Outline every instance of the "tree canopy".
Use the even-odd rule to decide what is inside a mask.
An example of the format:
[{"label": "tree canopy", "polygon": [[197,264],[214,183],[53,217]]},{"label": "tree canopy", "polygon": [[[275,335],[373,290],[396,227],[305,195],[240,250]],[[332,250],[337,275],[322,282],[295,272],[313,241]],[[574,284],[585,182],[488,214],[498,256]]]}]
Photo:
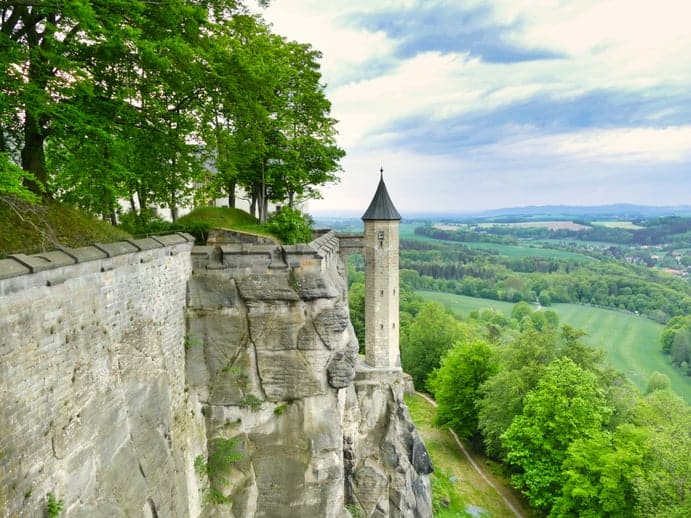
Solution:
[{"label": "tree canopy", "polygon": [[[174,216],[178,207],[198,196],[201,200],[225,194],[233,207],[235,188],[241,186],[250,197],[256,214],[265,221],[268,201],[289,202],[318,196],[317,186],[336,181],[343,152],[335,143],[335,123],[320,79],[318,50],[274,34],[263,20],[236,0],[169,0],[163,3],[144,0],[79,0],[64,2],[47,0],[39,2],[3,2],[0,11],[0,63],[4,72],[0,78],[0,152],[5,168],[13,173],[10,186],[1,185],[5,192],[18,193],[22,185],[35,194],[66,201],[113,218],[120,199],[130,200],[133,209],[144,211],[152,204],[169,206]],[[9,168],[6,163],[18,165],[24,173]]]}]

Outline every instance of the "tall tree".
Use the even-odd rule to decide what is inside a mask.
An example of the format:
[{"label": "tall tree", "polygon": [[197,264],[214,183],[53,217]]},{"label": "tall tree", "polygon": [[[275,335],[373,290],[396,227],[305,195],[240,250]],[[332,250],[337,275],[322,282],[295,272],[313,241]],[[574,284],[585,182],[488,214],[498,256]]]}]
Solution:
[{"label": "tall tree", "polygon": [[550,510],[561,488],[562,476],[562,465],[567,455],[567,450],[575,440],[596,434],[612,413],[594,374],[581,368],[568,358],[561,358],[555,360],[547,367],[536,388],[527,395],[521,414],[515,417],[507,430],[502,436],[502,443],[507,452],[507,461],[520,471],[511,477],[514,485],[524,493],[532,505],[540,509]]},{"label": "tall tree", "polygon": [[479,443],[479,434],[476,402],[479,398],[479,386],[496,373],[497,369],[493,348],[486,342],[478,340],[457,342],[452,349],[448,351],[442,359],[439,369],[433,372],[428,381],[438,405],[435,421],[440,425],[448,425],[461,436]]}]

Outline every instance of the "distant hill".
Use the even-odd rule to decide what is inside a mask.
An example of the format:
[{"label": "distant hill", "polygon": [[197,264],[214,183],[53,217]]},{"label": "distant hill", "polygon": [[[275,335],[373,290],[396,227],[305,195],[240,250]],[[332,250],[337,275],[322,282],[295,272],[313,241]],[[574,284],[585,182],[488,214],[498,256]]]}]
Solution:
[{"label": "distant hill", "polygon": [[605,218],[626,219],[644,218],[675,215],[691,216],[691,205],[681,206],[669,206],[665,207],[628,204],[611,204],[596,206],[575,206],[561,205],[533,206],[493,209],[476,213],[462,215],[466,217],[473,217],[488,218],[504,216],[539,217],[595,217],[601,219]]},{"label": "distant hill", "polygon": [[[574,219],[574,218],[603,220],[607,219],[624,220],[641,219],[664,216],[691,216],[691,205],[675,206],[650,206],[623,203],[595,206],[550,205],[540,206],[508,207],[482,211],[462,212],[413,212],[401,210],[402,215],[404,220],[412,220],[459,221],[471,219],[489,219],[516,218],[537,220],[542,219]],[[312,214],[318,224],[327,225],[337,223],[345,224],[360,220],[360,213],[349,211],[323,211]]]}]

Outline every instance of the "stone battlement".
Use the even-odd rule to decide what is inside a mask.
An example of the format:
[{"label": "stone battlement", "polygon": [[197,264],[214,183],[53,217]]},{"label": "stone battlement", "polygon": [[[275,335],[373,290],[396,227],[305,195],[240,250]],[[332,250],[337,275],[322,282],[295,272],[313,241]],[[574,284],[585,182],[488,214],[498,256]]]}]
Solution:
[{"label": "stone battlement", "polygon": [[194,242],[194,237],[185,233],[174,234],[127,240],[104,244],[96,244],[76,249],[61,247],[57,250],[29,255],[21,254],[14,254],[4,259],[0,259],[0,297],[20,291],[36,287],[54,286],[63,283],[67,280],[96,272],[107,272],[123,266],[148,263],[164,255],[176,255],[180,252],[189,250]]},{"label": "stone battlement", "polygon": [[192,250],[192,261],[194,269],[221,270],[228,270],[239,273],[259,273],[275,270],[289,269],[294,270],[322,272],[337,267],[340,250],[340,237],[333,231],[328,231],[308,244],[282,245],[237,243],[199,246],[195,246]]}]

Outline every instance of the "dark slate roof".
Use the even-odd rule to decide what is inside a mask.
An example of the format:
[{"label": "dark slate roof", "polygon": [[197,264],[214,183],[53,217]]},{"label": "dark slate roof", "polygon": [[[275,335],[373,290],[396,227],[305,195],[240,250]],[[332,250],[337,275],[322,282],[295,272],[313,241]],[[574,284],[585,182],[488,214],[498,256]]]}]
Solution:
[{"label": "dark slate roof", "polygon": [[382,174],[377,190],[368,208],[361,219],[364,220],[400,220],[401,217],[390,198],[385,185]]}]

